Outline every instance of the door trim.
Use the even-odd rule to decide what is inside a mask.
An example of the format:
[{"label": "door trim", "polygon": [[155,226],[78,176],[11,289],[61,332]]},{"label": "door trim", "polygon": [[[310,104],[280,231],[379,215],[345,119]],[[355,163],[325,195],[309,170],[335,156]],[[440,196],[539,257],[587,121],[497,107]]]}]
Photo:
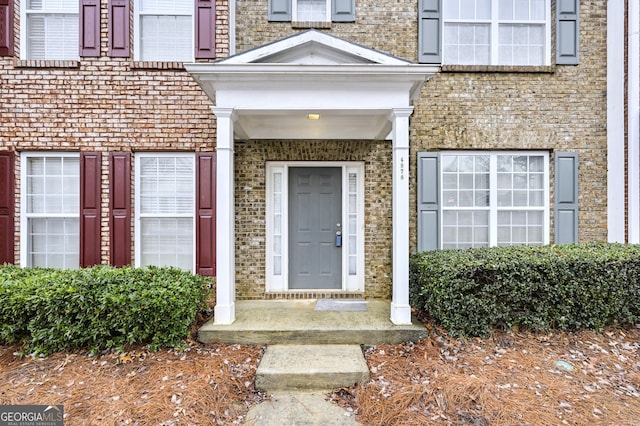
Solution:
[{"label": "door trim", "polygon": [[[314,291],[313,289],[297,290],[290,290],[288,286],[288,171],[290,167],[339,167],[342,171],[342,208],[343,238],[342,261],[342,288],[334,290],[321,290],[329,292],[364,292],[364,177],[364,162],[333,162],[329,161],[281,162],[275,161],[266,163],[266,187],[265,248],[266,292],[303,292]],[[355,192],[350,191],[350,179],[355,179]],[[351,218],[349,212],[351,206]]]}]

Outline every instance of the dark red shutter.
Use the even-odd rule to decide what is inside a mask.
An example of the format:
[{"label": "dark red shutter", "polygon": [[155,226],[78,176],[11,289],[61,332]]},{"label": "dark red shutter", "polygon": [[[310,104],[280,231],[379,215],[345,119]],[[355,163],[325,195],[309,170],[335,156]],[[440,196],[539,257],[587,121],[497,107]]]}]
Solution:
[{"label": "dark red shutter", "polygon": [[100,221],[101,215],[101,154],[98,152],[81,152],[80,161],[80,248],[80,267],[86,267],[101,264],[101,235],[100,237],[101,225]]},{"label": "dark red shutter", "polygon": [[81,57],[100,57],[100,0],[80,0],[80,25],[79,23],[80,53]]},{"label": "dark red shutter", "polygon": [[215,58],[215,0],[195,0],[195,11],[196,15],[195,22],[195,59],[211,59]]},{"label": "dark red shutter", "polygon": [[127,152],[114,152],[110,154],[109,176],[110,198],[110,214],[109,218],[110,238],[110,264],[119,267],[125,266],[131,264],[131,155]]},{"label": "dark red shutter", "polygon": [[129,6],[130,0],[108,0],[108,28],[109,48],[108,55],[111,57],[130,57],[130,15]]},{"label": "dark red shutter", "polygon": [[216,275],[216,169],[216,153],[199,153],[197,156],[196,179],[196,273],[200,275],[211,276]]},{"label": "dark red shutter", "polygon": [[13,46],[14,42],[13,29],[13,0],[0,0],[0,56],[9,56],[13,55]]},{"label": "dark red shutter", "polygon": [[0,152],[0,264],[7,263],[13,264],[15,260],[14,255],[14,204],[15,200],[14,196],[15,192],[14,161],[15,156],[13,151],[9,152]]}]

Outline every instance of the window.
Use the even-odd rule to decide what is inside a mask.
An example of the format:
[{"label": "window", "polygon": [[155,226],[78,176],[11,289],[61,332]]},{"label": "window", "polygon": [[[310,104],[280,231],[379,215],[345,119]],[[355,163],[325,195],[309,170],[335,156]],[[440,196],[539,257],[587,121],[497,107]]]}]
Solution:
[{"label": "window", "polygon": [[459,248],[518,245],[541,245],[548,242],[548,156],[543,153],[449,153],[441,155],[442,248]]},{"label": "window", "polygon": [[269,16],[268,17],[269,21],[276,22],[355,22],[355,0],[269,0],[268,5]]},{"label": "window", "polygon": [[136,236],[135,240],[136,250],[136,266],[154,265],[159,266],[172,266],[191,271],[195,268],[195,192],[195,156],[191,154],[139,154],[136,158],[135,172],[136,202]]},{"label": "window", "polygon": [[193,60],[194,56],[193,33],[194,35],[193,22],[194,0],[139,0],[136,8],[137,12],[136,26],[134,30],[136,35],[136,59],[142,61],[166,61],[189,62]]},{"label": "window", "polygon": [[443,63],[448,64],[481,65],[547,65],[550,61],[550,0],[448,0],[443,2]]},{"label": "window", "polygon": [[55,153],[48,154],[38,153],[24,153],[22,157],[22,205],[21,209],[22,261],[24,266],[35,267],[77,268],[79,264],[79,254],[80,168],[79,155]]},{"label": "window", "polygon": [[[549,243],[549,160],[547,152],[450,152],[434,153],[418,153],[418,250],[425,250],[516,245],[540,245]],[[577,173],[572,167],[578,162],[571,156],[561,174],[556,163],[556,184],[567,194],[576,194]],[[571,234],[577,234],[577,221],[573,223],[571,218],[576,217],[577,203],[570,203],[575,196],[565,196],[567,228],[571,222]],[[556,210],[560,199],[556,193]]]},{"label": "window", "polygon": [[27,24],[22,27],[21,39],[25,41],[25,50],[22,56],[26,59],[69,60],[79,59],[79,0],[26,0],[23,4],[23,11],[22,20]]},{"label": "window", "polygon": [[331,5],[329,0],[293,0],[293,20],[300,22],[322,22],[330,20],[331,12]]}]

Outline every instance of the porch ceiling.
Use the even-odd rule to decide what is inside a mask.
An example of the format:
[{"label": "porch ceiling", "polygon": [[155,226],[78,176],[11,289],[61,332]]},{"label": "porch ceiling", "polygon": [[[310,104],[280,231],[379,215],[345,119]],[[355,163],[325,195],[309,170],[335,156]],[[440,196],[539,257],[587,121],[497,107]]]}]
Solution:
[{"label": "porch ceiling", "polygon": [[[388,111],[382,110],[343,110],[337,109],[329,110],[310,107],[296,110],[237,110],[236,115],[235,135],[237,139],[245,140],[252,139],[276,139],[280,140],[293,139],[385,139],[391,130],[391,124]],[[308,114],[317,114],[318,119],[310,119]]]}]

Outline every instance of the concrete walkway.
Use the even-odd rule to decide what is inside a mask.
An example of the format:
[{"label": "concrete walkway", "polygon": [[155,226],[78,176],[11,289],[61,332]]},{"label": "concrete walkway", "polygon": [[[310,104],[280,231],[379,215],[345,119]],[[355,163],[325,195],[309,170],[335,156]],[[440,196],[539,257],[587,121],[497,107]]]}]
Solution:
[{"label": "concrete walkway", "polygon": [[373,345],[418,340],[427,336],[427,332],[422,324],[393,325],[390,320],[390,302],[382,300],[321,299],[317,300],[268,300],[236,302],[236,321],[230,325],[219,325],[209,322],[199,330],[198,339],[204,343],[217,342],[235,344],[252,344],[267,345],[267,349],[256,374],[256,388],[271,394],[271,399],[252,408],[247,415],[246,424],[260,426],[321,425],[358,425],[355,415],[327,400],[329,393],[338,388],[366,382],[369,376],[368,367],[364,358],[361,345]]},{"label": "concrete walkway", "polygon": [[349,425],[359,425],[354,415],[335,404],[327,400],[327,393],[316,392],[312,393],[306,392],[280,392],[272,395],[271,399],[255,406],[248,413],[245,424],[253,426],[299,426],[306,425],[310,426]]}]

